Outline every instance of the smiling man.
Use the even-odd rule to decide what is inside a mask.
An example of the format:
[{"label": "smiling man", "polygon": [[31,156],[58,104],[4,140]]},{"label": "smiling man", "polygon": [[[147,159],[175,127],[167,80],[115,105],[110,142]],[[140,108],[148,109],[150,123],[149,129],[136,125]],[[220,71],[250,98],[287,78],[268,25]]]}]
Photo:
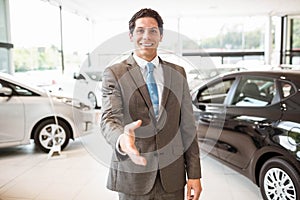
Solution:
[{"label": "smiling man", "polygon": [[129,37],[135,48],[132,54],[125,60],[107,68],[103,75],[103,96],[101,124],[102,134],[114,150],[107,187],[112,190],[119,192],[119,200],[148,200],[153,199],[184,200],[184,187],[187,183],[187,199],[198,200],[202,189],[200,180],[201,174],[199,151],[196,134],[195,121],[193,117],[192,103],[184,69],[177,65],[162,60],[157,53],[157,49],[163,37],[163,20],[157,12],[151,9],[141,9],[129,20]]}]

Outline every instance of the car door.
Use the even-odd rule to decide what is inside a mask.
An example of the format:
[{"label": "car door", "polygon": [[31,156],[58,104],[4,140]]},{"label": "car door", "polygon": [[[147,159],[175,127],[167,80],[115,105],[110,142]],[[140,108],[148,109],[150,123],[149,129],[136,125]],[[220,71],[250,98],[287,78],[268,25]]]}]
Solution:
[{"label": "car door", "polygon": [[224,129],[218,141],[223,144],[222,148],[218,148],[218,151],[220,158],[239,168],[245,168],[249,163],[255,152],[264,144],[265,140],[268,136],[268,134],[274,132],[274,128],[280,119],[282,114],[278,93],[276,87],[276,81],[271,78],[255,76],[249,76],[245,75],[245,76],[240,77],[236,88],[233,95],[228,100],[226,108],[226,117],[224,125]]},{"label": "car door", "polygon": [[1,93],[0,96],[0,146],[6,146],[7,143],[18,142],[22,141],[24,138],[24,128],[25,130],[24,123],[25,125],[24,118],[24,105],[20,97],[18,97],[8,83],[3,80],[0,79],[0,88],[4,89],[4,88],[8,89],[9,88],[13,94],[9,94]]},{"label": "car door", "polygon": [[197,126],[197,130],[198,138],[201,144],[200,146],[204,151],[219,157],[218,149],[223,145],[219,140],[222,133],[226,115],[226,110],[225,101],[230,91],[234,86],[235,78],[222,79],[220,78],[202,87],[201,87],[192,94],[193,102],[193,106],[195,118]]}]

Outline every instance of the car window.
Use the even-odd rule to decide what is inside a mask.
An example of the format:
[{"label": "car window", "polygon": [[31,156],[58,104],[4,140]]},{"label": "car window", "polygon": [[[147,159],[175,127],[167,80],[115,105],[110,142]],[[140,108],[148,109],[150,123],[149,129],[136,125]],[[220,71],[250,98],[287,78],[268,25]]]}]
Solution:
[{"label": "car window", "polygon": [[32,93],[31,91],[24,88],[20,86],[16,85],[14,85],[14,89],[16,93],[20,96],[32,96],[33,95],[33,91]]},{"label": "car window", "polygon": [[199,91],[197,95],[197,99],[199,103],[216,103],[223,104],[230,88],[232,85],[235,79],[229,79],[231,80],[226,80],[207,86],[203,89]]},{"label": "car window", "polygon": [[34,92],[23,87],[12,83],[1,80],[0,81],[1,82],[0,84],[6,87],[8,87],[12,89],[13,91],[13,95],[16,96],[40,96]]},{"label": "car window", "polygon": [[85,80],[85,77],[81,74],[80,74],[75,78],[78,80]]},{"label": "car window", "polygon": [[296,92],[295,88],[292,83],[291,83],[287,81],[280,81],[280,89],[282,94],[282,98],[285,98],[295,93]]},{"label": "car window", "polygon": [[273,79],[257,78],[247,77],[245,77],[240,81],[235,93],[232,103],[232,105],[241,106],[258,106],[256,107],[265,106],[271,104],[274,97],[276,93],[276,88],[275,83]]}]

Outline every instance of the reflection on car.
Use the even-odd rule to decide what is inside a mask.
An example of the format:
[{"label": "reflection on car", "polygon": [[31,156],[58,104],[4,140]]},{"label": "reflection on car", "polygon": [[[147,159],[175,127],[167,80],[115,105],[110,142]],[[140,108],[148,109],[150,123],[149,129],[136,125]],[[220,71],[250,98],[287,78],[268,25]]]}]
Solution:
[{"label": "reflection on car", "polygon": [[197,131],[200,144],[202,150],[212,155],[239,172],[249,178],[260,187],[262,195],[264,199],[283,199],[296,200],[300,199],[300,96],[300,72],[290,71],[244,71],[242,72],[228,73],[212,79],[192,90],[193,104],[197,127]]},{"label": "reflection on car", "polygon": [[86,105],[74,99],[56,96],[52,96],[38,88],[29,85],[19,81],[14,77],[0,72],[0,147],[4,147],[20,145],[29,143],[30,139],[34,139],[35,144],[44,152],[49,152],[53,145],[60,145],[62,150],[69,144],[69,139],[73,139],[84,134],[89,130],[94,127],[97,119],[96,113]]},{"label": "reflection on car", "polygon": [[76,81],[74,87],[74,91],[73,96],[78,99],[79,99],[87,104],[88,104],[93,108],[101,108],[102,102],[102,89],[101,91],[102,83],[102,71],[96,70],[91,70],[83,69],[78,73],[74,73],[74,78]]},{"label": "reflection on car", "polygon": [[208,80],[212,78],[222,74],[231,72],[242,71],[246,70],[245,68],[236,66],[234,65],[226,65],[224,64],[220,66],[211,66],[209,65],[205,67],[203,66],[200,68],[195,68],[189,71],[188,70],[187,76],[190,90],[192,90],[204,81]]}]

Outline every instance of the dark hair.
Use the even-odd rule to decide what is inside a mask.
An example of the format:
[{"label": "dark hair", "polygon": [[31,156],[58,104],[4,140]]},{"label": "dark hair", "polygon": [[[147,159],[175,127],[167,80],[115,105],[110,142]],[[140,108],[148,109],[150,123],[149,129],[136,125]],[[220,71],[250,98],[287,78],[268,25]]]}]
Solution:
[{"label": "dark hair", "polygon": [[157,21],[160,34],[163,34],[163,21],[160,15],[156,11],[149,8],[144,8],[142,9],[133,15],[129,22],[129,30],[131,34],[132,34],[136,24],[135,25],[136,20],[140,18],[149,17],[153,18]]}]

